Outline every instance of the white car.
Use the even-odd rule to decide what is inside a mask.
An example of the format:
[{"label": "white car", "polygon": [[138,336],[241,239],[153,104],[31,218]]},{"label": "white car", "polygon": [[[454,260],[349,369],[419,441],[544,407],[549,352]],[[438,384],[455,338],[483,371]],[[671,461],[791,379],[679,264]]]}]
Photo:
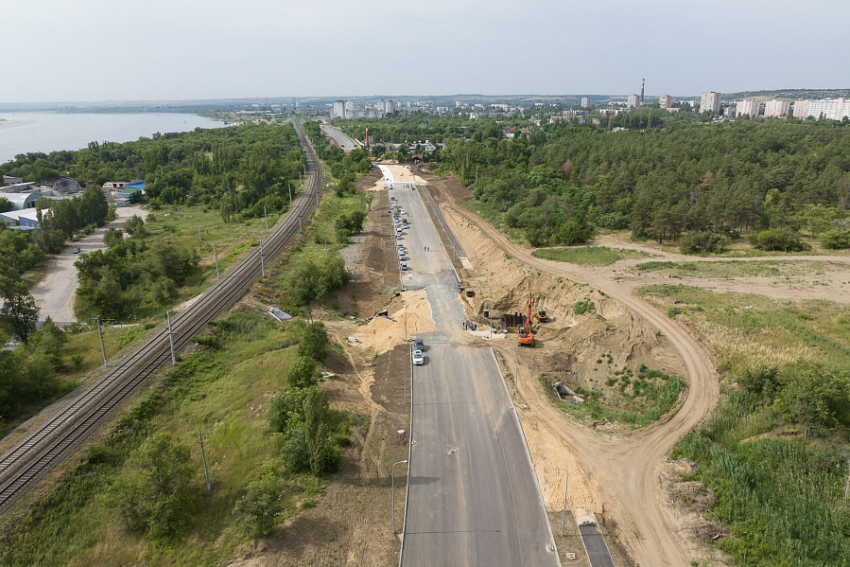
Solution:
[{"label": "white car", "polygon": [[401,271],[407,271],[409,268],[407,263],[402,262],[401,264],[400,262],[400,267]]},{"label": "white car", "polygon": [[424,363],[424,356],[421,350],[415,350],[413,351],[412,360],[414,365],[423,365]]}]

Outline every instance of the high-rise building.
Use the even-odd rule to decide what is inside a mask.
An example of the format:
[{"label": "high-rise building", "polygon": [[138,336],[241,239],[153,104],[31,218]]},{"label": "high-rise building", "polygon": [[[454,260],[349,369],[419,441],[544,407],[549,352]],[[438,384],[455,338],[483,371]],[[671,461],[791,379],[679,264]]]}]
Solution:
[{"label": "high-rise building", "polygon": [[627,106],[630,108],[634,108],[639,106],[640,104],[640,95],[636,94],[630,94],[629,96],[628,94]]},{"label": "high-rise building", "polygon": [[736,116],[748,115],[751,119],[759,116],[760,106],[760,102],[756,100],[750,100],[745,99],[737,101],[737,109]]},{"label": "high-rise building", "polygon": [[765,102],[765,110],[764,114],[765,118],[770,118],[789,115],[791,102],[787,100],[775,100]]},{"label": "high-rise building", "polygon": [[592,106],[591,100],[590,97],[582,97],[581,100],[581,107],[586,108],[591,108]]},{"label": "high-rise building", "polygon": [[705,112],[719,113],[720,107],[721,97],[720,93],[710,91],[701,94],[700,111]]},{"label": "high-rise building", "polygon": [[[842,120],[845,117],[850,117],[850,99],[839,98],[837,99],[825,99],[809,101],[808,115],[818,119]],[[795,111],[795,117],[797,116]]]},{"label": "high-rise building", "polygon": [[331,118],[345,118],[345,100],[337,100],[333,102],[333,106]]},{"label": "high-rise building", "polygon": [[809,111],[812,100],[798,100],[794,102],[793,114],[794,118],[799,118],[804,119],[810,117]]},{"label": "high-rise building", "polygon": [[659,99],[659,104],[660,108],[667,109],[672,108],[673,101],[673,97],[670,95],[662,95]]}]

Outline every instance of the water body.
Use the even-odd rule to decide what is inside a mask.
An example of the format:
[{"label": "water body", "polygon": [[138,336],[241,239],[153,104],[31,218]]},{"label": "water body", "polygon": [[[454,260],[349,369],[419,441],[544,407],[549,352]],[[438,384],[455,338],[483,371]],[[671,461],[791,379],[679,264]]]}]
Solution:
[{"label": "water body", "polygon": [[224,126],[223,122],[191,114],[161,113],[56,113],[2,112],[0,116],[0,164],[13,159],[16,155],[31,152],[49,152],[63,150],[77,150],[85,147],[92,141],[124,142],[137,140],[141,137],[150,137],[157,132],[162,133],[192,131],[196,128],[216,128]]}]

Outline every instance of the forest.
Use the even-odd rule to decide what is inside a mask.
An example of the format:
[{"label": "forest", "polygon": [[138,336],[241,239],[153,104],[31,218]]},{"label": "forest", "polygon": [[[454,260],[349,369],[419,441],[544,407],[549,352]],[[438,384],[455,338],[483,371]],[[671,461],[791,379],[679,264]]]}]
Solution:
[{"label": "forest", "polygon": [[[634,237],[679,243],[684,234],[695,233],[682,247],[687,252],[716,251],[745,232],[775,231],[750,240],[757,248],[795,250],[803,246],[797,243],[800,232],[821,238],[826,248],[843,248],[850,244],[850,234],[845,216],[850,196],[850,128],[847,121],[739,120],[732,123],[710,123],[710,116],[648,108],[608,118],[591,113],[586,124],[557,118],[551,121],[541,109],[542,127],[535,127],[526,120],[461,119],[416,114],[377,121],[362,120],[339,123],[344,132],[362,138],[367,124],[372,140],[397,143],[428,139],[447,145],[430,156],[442,174],[451,172],[472,190],[479,205],[505,226],[520,230],[533,246],[568,245],[585,242],[596,229],[631,230]],[[509,140],[502,127],[518,126]]]},{"label": "forest", "polygon": [[728,233],[732,231],[805,228],[805,215],[810,205],[821,205],[832,222],[825,228],[844,228],[840,221],[844,217],[850,195],[850,129],[843,123],[743,121],[732,124],[703,124],[611,132],[590,126],[550,125],[527,136],[506,141],[497,135],[482,141],[453,141],[440,154],[440,161],[470,187],[478,201],[499,214],[506,225],[522,229],[532,245],[571,244],[584,241],[595,227],[632,230],[635,237],[676,240],[689,230]]},{"label": "forest", "polygon": [[291,125],[246,125],[237,127],[204,130],[199,128],[192,132],[165,134],[121,144],[92,142],[83,150],[20,154],[13,160],[0,165],[0,173],[21,177],[28,181],[40,181],[65,176],[74,178],[81,183],[101,185],[108,181],[145,180],[147,198],[153,209],[162,204],[201,204],[221,208],[223,218],[234,219],[239,215],[254,217],[262,215],[264,204],[269,211],[282,212],[288,208],[290,185],[297,190],[299,174],[304,169],[304,158],[295,130]]}]

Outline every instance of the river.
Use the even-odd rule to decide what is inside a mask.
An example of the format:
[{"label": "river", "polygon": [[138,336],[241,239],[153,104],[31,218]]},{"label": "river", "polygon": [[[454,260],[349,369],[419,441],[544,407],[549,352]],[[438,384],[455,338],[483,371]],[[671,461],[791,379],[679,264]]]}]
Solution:
[{"label": "river", "polygon": [[150,136],[157,132],[161,133],[191,131],[197,128],[216,128],[224,126],[223,122],[191,114],[162,113],[54,113],[4,112],[0,114],[0,163],[4,163],[23,153],[82,149],[93,141],[127,142]]}]

